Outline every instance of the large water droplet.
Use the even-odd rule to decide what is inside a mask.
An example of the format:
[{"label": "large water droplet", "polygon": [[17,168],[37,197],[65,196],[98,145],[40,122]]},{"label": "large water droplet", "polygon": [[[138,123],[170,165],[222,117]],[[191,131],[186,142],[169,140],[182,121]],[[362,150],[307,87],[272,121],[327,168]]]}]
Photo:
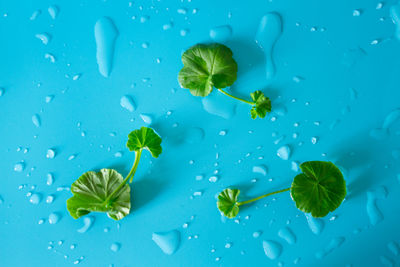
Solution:
[{"label": "large water droplet", "polygon": [[56,154],[56,151],[53,149],[48,149],[46,154],[46,158],[51,159],[55,158]]},{"label": "large water droplet", "polygon": [[151,115],[147,114],[140,114],[140,116],[145,123],[150,125],[152,122],[153,121]]},{"label": "large water droplet", "polygon": [[380,186],[375,189],[375,190],[367,192],[367,203],[366,207],[368,216],[371,224],[374,225],[378,224],[380,222],[384,219],[384,217],[382,213],[378,208],[376,201],[378,199],[383,199],[387,197],[387,191],[385,187],[384,186]]},{"label": "large water droplet", "polygon": [[328,254],[332,252],[334,250],[339,247],[344,243],[345,239],[344,237],[334,237],[329,243],[323,250],[317,252],[315,255],[316,258],[320,259],[324,257]]},{"label": "large water droplet", "polygon": [[127,95],[123,96],[122,96],[120,100],[120,105],[124,108],[131,112],[133,112],[136,108],[135,104],[131,96]]},{"label": "large water droplet", "polygon": [[163,232],[156,232],[152,234],[152,239],[161,249],[164,253],[170,255],[174,253],[178,248],[180,243],[180,232],[176,230],[171,230],[173,231]]},{"label": "large water droplet", "polygon": [[286,227],[281,229],[278,232],[278,236],[285,240],[287,243],[291,245],[296,243],[296,237],[293,232],[292,232],[290,228]]},{"label": "large water droplet", "polygon": [[107,17],[103,17],[98,20],[95,25],[95,29],[94,31],[97,50],[96,57],[99,69],[100,74],[105,77],[109,77],[112,68],[112,64],[114,52],[115,42],[118,35],[117,29],[111,19]]},{"label": "large water droplet", "polygon": [[219,26],[214,28],[210,30],[209,34],[211,39],[216,42],[224,42],[228,41],[232,34],[232,29],[231,27],[227,25],[222,25],[224,26]]},{"label": "large water droplet", "polygon": [[267,79],[271,78],[275,75],[276,69],[275,71],[275,66],[272,58],[273,50],[274,46],[282,31],[282,24],[281,17],[278,13],[272,12],[263,16],[260,21],[256,35],[255,40],[259,47],[264,51],[266,62],[266,75]]},{"label": "large water droplet", "polygon": [[324,227],[324,223],[322,219],[312,217],[312,215],[308,213],[305,213],[305,214],[307,221],[308,225],[310,229],[314,234],[319,235],[322,231]]},{"label": "large water droplet", "polygon": [[196,127],[190,127],[185,133],[185,142],[189,144],[196,144],[201,142],[204,138],[205,134],[203,129]]},{"label": "large water droplet", "polygon": [[77,232],[82,233],[84,233],[88,231],[92,225],[94,221],[94,217],[92,216],[87,216],[83,218],[83,221],[84,225],[80,228],[77,230]]},{"label": "large water droplet", "polygon": [[268,240],[269,241],[263,241],[263,248],[266,255],[269,259],[273,260],[277,258],[281,255],[282,251],[282,246],[278,243],[277,242]]}]

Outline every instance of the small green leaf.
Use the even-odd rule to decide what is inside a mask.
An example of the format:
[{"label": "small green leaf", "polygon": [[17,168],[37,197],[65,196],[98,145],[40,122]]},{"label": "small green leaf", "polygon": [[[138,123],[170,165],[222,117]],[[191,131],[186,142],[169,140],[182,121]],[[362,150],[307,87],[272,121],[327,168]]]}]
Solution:
[{"label": "small green leaf", "polygon": [[182,61],[184,66],[179,73],[178,78],[181,87],[189,89],[194,96],[206,96],[210,94],[214,87],[222,89],[232,85],[235,81],[237,77],[237,62],[232,58],[233,53],[229,48],[224,45],[216,43],[210,44],[198,44],[193,46],[184,52],[182,56]]},{"label": "small green leaf", "polygon": [[106,212],[109,217],[115,220],[120,220],[129,214],[131,205],[130,200],[130,186],[127,184],[124,186],[108,200],[107,199],[117,188],[123,181],[123,177],[116,171],[112,169],[101,169],[98,173],[91,171],[85,173],[74,182],[71,187],[71,191],[74,195],[69,199],[67,201],[67,208],[73,218],[76,219],[91,212]]},{"label": "small green leaf", "polygon": [[251,116],[254,120],[258,117],[263,118],[265,117],[267,113],[271,112],[271,102],[269,98],[265,96],[263,92],[262,92],[258,90],[250,94],[253,101],[255,103],[252,108],[250,112],[251,112]]},{"label": "small green leaf", "polygon": [[224,189],[218,196],[217,206],[221,213],[223,213],[226,217],[231,218],[232,218],[236,217],[239,211],[239,208],[237,200],[240,192],[240,190],[236,189],[231,189],[227,188],[229,189]]},{"label": "small green leaf", "polygon": [[141,127],[140,129],[132,131],[128,136],[128,139],[127,146],[130,151],[138,151],[141,149],[146,149],[150,151],[153,157],[157,158],[161,153],[162,151],[161,143],[162,139],[160,137],[153,129],[146,127]]},{"label": "small green leaf", "polygon": [[310,213],[314,217],[323,217],[340,206],[346,195],[346,186],[345,181],[341,172],[333,163],[321,161],[309,161],[301,164],[300,168],[303,173],[297,175],[292,182],[291,191],[291,197],[295,202],[298,209],[306,213]]}]

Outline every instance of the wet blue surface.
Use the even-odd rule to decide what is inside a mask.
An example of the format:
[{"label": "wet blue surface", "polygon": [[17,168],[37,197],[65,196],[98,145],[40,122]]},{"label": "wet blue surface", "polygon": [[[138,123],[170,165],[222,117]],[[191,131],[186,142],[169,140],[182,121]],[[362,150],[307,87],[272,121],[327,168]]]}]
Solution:
[{"label": "wet blue surface", "polygon": [[[0,101],[1,112],[0,167],[2,175],[0,190],[0,266],[8,266],[142,266],[375,266],[399,264],[400,176],[400,145],[399,98],[400,49],[397,1],[199,1],[1,1],[0,6]],[[103,214],[95,214],[75,220],[67,212],[65,202],[72,194],[66,189],[85,171],[114,168],[126,176],[135,157],[125,147],[128,132],[148,123],[163,136],[163,153],[157,160],[144,152],[133,185],[131,214],[117,223]],[[347,182],[348,195],[341,207],[323,219],[315,220],[297,210],[288,192],[262,200],[241,210],[238,220],[222,220],[216,208],[215,195],[227,186],[236,186],[249,197],[287,187],[295,175],[296,164],[308,160],[330,160],[341,166]],[[201,100],[178,86],[177,75],[182,65],[179,55],[191,45],[212,40],[223,42],[232,49],[239,66],[238,79],[230,92],[245,97],[254,90],[263,90],[272,100],[273,112],[265,119],[251,120],[247,104],[238,103],[217,92]],[[274,75],[269,75],[266,51],[255,42],[261,19],[271,11],[280,15],[283,29],[272,50]],[[172,255],[165,254],[153,240],[154,232],[180,243]],[[277,149],[286,145],[291,149],[289,160],[277,157]],[[99,34],[102,47],[96,47],[95,26],[98,21],[103,25]],[[167,252],[172,252],[175,246],[160,240]],[[208,181],[218,171],[216,182]],[[264,38],[263,42],[270,45],[272,41]],[[257,167],[264,166],[266,175]]]}]

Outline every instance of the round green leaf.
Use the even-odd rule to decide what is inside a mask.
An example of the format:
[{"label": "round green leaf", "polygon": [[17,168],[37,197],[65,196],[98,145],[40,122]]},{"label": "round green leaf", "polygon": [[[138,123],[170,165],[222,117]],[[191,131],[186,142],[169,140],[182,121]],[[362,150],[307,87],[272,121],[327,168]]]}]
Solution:
[{"label": "round green leaf", "polygon": [[182,61],[184,66],[179,73],[178,78],[181,87],[189,89],[194,96],[206,96],[211,93],[214,87],[222,89],[232,85],[236,81],[237,75],[237,62],[232,58],[233,53],[227,46],[216,43],[210,44],[198,44],[193,46],[184,52],[182,56]]},{"label": "round green leaf", "polygon": [[251,110],[251,117],[254,119],[258,117],[263,118],[265,117],[267,113],[271,112],[271,102],[269,98],[265,96],[263,92],[262,92],[258,90],[250,94],[252,99],[255,104],[253,106]]},{"label": "round green leaf", "polygon": [[123,177],[116,171],[112,169],[101,169],[98,173],[91,171],[85,173],[74,182],[71,187],[71,192],[75,195],[67,200],[67,208],[72,217],[76,219],[91,212],[107,212],[109,217],[115,220],[120,220],[129,214],[131,205],[130,200],[130,186],[127,184],[120,189],[117,193],[113,195],[111,199],[107,200],[108,196],[123,182]]},{"label": "round green leaf", "polygon": [[303,173],[296,176],[293,181],[291,188],[291,197],[295,202],[298,209],[306,213],[310,213],[314,217],[323,217],[340,206],[346,195],[346,186],[345,181],[341,172],[332,162],[315,161],[301,163],[300,168]]},{"label": "round green leaf", "polygon": [[149,150],[153,157],[157,158],[160,154],[161,154],[162,150],[161,144],[162,140],[158,134],[151,128],[145,127],[141,127],[140,129],[132,131],[128,136],[127,146],[130,151],[138,151],[142,149],[146,149]]},{"label": "round green leaf", "polygon": [[217,206],[221,213],[223,213],[226,217],[231,218],[232,218],[236,217],[239,211],[239,207],[237,204],[237,199],[239,195],[240,191],[239,189],[228,189],[230,188],[223,190],[218,196]]}]

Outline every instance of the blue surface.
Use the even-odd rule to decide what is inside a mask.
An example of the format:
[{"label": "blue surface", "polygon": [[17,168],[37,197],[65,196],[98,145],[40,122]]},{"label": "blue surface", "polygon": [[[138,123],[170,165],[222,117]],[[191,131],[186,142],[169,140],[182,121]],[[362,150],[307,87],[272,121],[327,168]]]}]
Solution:
[{"label": "blue surface", "polygon": [[[380,137],[376,133],[390,112],[399,108],[400,41],[395,38],[396,28],[390,17],[390,8],[397,1],[383,1],[383,8],[376,9],[378,1],[199,1],[134,1],[132,5],[127,1],[4,1],[0,2],[0,86],[5,91],[0,98],[1,113],[0,168],[2,175],[0,214],[0,266],[69,266],[79,259],[79,266],[291,266],[347,266],[377,266],[400,262],[389,242],[400,242],[400,181],[399,174],[400,124],[398,120],[391,124],[386,134]],[[139,114],[152,116],[152,125],[163,137],[163,154],[156,160],[144,152],[133,186],[133,208],[130,215],[117,223],[103,214],[94,214],[92,227],[84,233],[77,232],[84,224],[83,218],[76,220],[69,216],[64,203],[72,194],[61,188],[68,186],[85,171],[111,167],[126,175],[135,157],[125,147],[128,132],[145,124]],[[330,160],[341,166],[345,174],[349,193],[341,207],[322,220],[324,227],[318,236],[312,232],[303,213],[296,209],[287,192],[258,202],[242,210],[238,221],[222,220],[216,208],[215,195],[226,186],[237,185],[248,197],[287,187],[296,173],[291,170],[291,161]],[[248,105],[235,102],[216,92],[206,99],[214,108],[231,117],[227,119],[208,113],[203,107],[202,99],[194,97],[185,89],[178,88],[177,75],[182,66],[180,55],[188,47],[199,42],[210,41],[209,30],[222,25],[230,25],[232,34],[225,43],[232,49],[239,66],[238,80],[230,91],[244,97],[256,89],[262,89],[272,100],[274,112],[265,119],[250,120]],[[266,79],[264,54],[254,41],[260,19],[269,12],[279,12],[284,28],[272,51],[277,74],[271,79]],[[104,16],[111,18],[118,32],[111,71],[107,79],[100,74],[96,60],[95,23]],[[173,255],[165,255],[152,239],[153,232],[163,232],[175,229],[181,233],[181,245]],[[373,190],[383,190],[387,189],[387,197],[375,200],[383,219],[371,225],[366,204],[374,199]],[[264,239],[280,243],[282,255],[271,261],[263,251]],[[298,241],[292,246],[278,236],[278,231],[287,225]],[[123,95],[130,95],[138,107],[132,113],[119,105]],[[289,145],[293,153],[286,162],[275,155],[281,145]],[[320,260],[317,256],[333,240],[345,241]],[[39,194],[42,201],[36,205],[29,202],[28,192]],[[253,166],[268,166],[267,176],[252,172]],[[52,35],[46,46],[34,35],[43,33]],[[60,12],[53,20],[46,9],[55,4]],[[52,212],[61,217],[57,224],[49,224],[48,217]],[[14,165],[23,161],[26,168],[21,172],[14,171]],[[53,159],[45,158],[49,147],[57,152]],[[40,128],[33,125],[32,118],[36,113],[40,118]],[[216,184],[208,181],[216,169],[219,173]],[[46,185],[47,173],[54,174],[54,184]],[[52,204],[45,203],[48,195],[56,197]],[[55,63],[45,56],[46,52],[55,55]],[[29,19],[36,10],[42,11],[34,20]],[[172,22],[172,28],[163,31],[163,26]],[[204,175],[204,179],[198,182],[195,175]],[[312,144],[311,137],[318,137],[318,143]],[[262,233],[257,239],[252,236],[254,232]],[[355,10],[360,10],[360,16],[352,16]],[[46,96],[55,97],[46,104]],[[227,131],[225,137],[219,134],[221,130]],[[122,158],[114,157],[121,150]],[[202,190],[202,196],[192,196]]]}]

